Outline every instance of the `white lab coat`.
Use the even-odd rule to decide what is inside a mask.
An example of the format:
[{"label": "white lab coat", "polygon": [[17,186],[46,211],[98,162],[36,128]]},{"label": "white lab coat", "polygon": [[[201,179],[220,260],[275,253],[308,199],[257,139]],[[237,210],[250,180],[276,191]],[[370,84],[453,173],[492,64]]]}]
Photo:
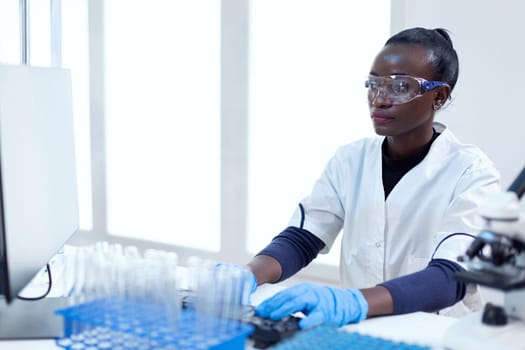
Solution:
[{"label": "white lab coat", "polygon": [[[304,228],[321,239],[327,245],[321,253],[329,252],[337,235],[343,228],[340,268],[342,286],[346,288],[357,288],[370,287],[387,280],[425,269],[438,243],[450,233],[463,232],[477,235],[482,225],[478,212],[479,205],[483,203],[490,193],[500,191],[500,175],[489,158],[477,147],[461,143],[443,124],[434,123],[434,127],[441,134],[433,143],[426,157],[400,179],[385,201],[382,180],[382,154],[381,147],[384,137],[367,138],[341,147],[327,165],[320,179],[316,182],[310,195],[301,202],[305,212]],[[472,239],[465,236],[456,236],[443,242],[433,257],[457,261],[457,257],[465,252]],[[442,312],[451,315],[461,315],[470,310],[477,310],[483,306],[476,286],[471,285],[463,301]],[[289,224],[300,227],[301,212],[297,209]]]}]

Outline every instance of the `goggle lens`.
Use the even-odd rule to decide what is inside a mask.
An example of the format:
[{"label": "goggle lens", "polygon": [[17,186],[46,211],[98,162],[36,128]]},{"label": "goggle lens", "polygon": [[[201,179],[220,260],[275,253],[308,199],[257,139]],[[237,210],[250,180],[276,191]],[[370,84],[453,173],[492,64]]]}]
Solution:
[{"label": "goggle lens", "polygon": [[369,76],[368,80],[365,81],[365,87],[368,88],[368,98],[371,103],[380,96],[387,103],[394,105],[406,103],[412,100],[418,96],[439,86],[447,84],[445,82],[427,81],[425,79],[408,76],[403,76]]}]

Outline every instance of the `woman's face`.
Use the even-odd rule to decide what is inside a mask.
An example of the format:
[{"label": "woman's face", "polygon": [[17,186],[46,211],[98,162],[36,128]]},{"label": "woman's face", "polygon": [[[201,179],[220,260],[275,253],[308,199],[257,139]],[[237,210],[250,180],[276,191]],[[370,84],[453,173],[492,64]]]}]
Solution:
[{"label": "woman's face", "polygon": [[[432,128],[434,112],[432,108],[433,102],[437,95],[437,89],[427,92],[404,104],[393,104],[381,93],[369,100],[369,107],[374,127],[377,134],[385,136],[399,136],[408,135],[425,137]],[[432,52],[422,46],[401,44],[393,44],[385,47],[380,51],[373,62],[370,73],[371,76],[407,75],[432,81],[433,66],[431,64]]]}]

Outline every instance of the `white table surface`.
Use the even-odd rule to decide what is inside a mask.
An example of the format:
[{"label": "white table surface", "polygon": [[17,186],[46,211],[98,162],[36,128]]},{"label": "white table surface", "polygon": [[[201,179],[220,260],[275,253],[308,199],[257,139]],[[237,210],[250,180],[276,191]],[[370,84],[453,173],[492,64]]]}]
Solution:
[{"label": "white table surface", "polygon": [[[356,331],[362,333],[385,338],[397,341],[404,341],[409,343],[430,346],[434,349],[443,349],[442,344],[442,338],[446,331],[457,319],[449,317],[420,312],[410,314],[393,316],[379,317],[366,320],[358,324],[345,326],[344,329],[350,331]],[[47,339],[45,340],[0,341],[0,350],[29,350],[35,349],[42,350],[61,349],[55,345],[55,340]],[[276,285],[264,285],[259,287],[252,297],[251,303],[255,305],[283,288],[282,286]],[[252,349],[248,344],[246,349]]]},{"label": "white table surface", "polygon": [[[368,334],[382,337],[396,341],[405,341],[414,344],[430,346],[434,349],[442,349],[442,338],[447,328],[451,326],[457,320],[449,317],[435,315],[421,312],[396,316],[381,317],[365,320],[359,324],[346,326],[344,328],[349,331],[357,331],[364,334]],[[0,349],[4,350],[53,350],[60,349],[53,340],[35,340],[27,341],[0,341]],[[246,349],[252,349],[248,345]]]}]

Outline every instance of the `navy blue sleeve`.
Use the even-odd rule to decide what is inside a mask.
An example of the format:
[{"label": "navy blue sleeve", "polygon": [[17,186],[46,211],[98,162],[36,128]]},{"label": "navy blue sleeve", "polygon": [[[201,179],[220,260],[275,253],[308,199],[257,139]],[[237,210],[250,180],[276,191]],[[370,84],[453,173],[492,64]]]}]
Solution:
[{"label": "navy blue sleeve", "polygon": [[308,231],[301,228],[290,226],[273,239],[271,243],[256,255],[266,255],[274,258],[281,264],[282,274],[278,281],[284,280],[293,275],[301,269],[309,264],[325,246],[324,242]]},{"label": "navy blue sleeve", "polygon": [[464,270],[460,265],[449,260],[443,259],[433,259],[425,269],[414,273],[384,282],[380,285],[388,289],[393,298],[394,308],[394,314],[403,314],[418,311],[435,312],[446,307],[450,306],[463,299],[466,292],[466,283],[455,280],[454,277],[455,272]]}]

